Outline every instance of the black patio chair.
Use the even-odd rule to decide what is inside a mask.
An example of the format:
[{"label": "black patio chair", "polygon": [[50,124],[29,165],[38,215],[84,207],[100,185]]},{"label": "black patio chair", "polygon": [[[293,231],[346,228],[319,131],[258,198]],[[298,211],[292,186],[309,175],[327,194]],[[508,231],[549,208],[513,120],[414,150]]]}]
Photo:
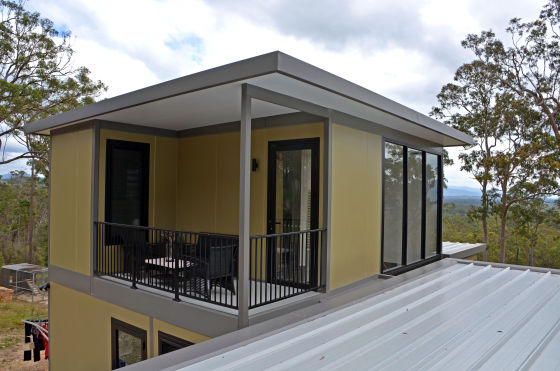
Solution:
[{"label": "black patio chair", "polygon": [[222,287],[236,294],[234,282],[234,278],[236,271],[235,266],[238,248],[238,240],[237,236],[211,234],[204,233],[199,235],[197,243],[194,250],[195,256],[187,255],[185,258],[185,291],[190,291],[202,295],[209,301],[211,292],[214,287]]},{"label": "black patio chair", "polygon": [[136,282],[142,280],[143,273],[145,268],[144,259],[147,253],[147,240],[146,231],[138,229],[121,229],[118,233],[118,237],[122,244],[124,256],[124,278],[133,282],[133,287],[136,287]]}]

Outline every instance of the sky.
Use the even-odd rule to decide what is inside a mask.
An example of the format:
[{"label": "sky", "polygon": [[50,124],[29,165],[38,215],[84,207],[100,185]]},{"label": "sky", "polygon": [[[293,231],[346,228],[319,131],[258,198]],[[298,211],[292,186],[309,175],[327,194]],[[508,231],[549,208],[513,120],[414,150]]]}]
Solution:
[{"label": "sky", "polygon": [[[490,29],[502,36],[510,18],[519,17],[527,20],[536,18],[545,0],[401,0],[389,1],[325,0],[321,1],[301,0],[239,0],[235,1],[221,0],[28,0],[27,7],[52,20],[58,29],[71,31],[75,66],[88,66],[93,78],[102,80],[109,87],[104,99],[164,81],[272,51],[279,50],[349,80],[425,114],[436,104],[436,95],[444,84],[452,81],[455,70],[474,56],[459,45],[467,34]],[[449,186],[478,187],[478,183],[467,173],[461,172],[457,159],[454,166],[444,169]],[[0,175],[26,165],[21,162],[8,166],[0,166]],[[455,159],[462,148],[449,151]],[[11,151],[17,152],[17,146],[12,145]]]}]

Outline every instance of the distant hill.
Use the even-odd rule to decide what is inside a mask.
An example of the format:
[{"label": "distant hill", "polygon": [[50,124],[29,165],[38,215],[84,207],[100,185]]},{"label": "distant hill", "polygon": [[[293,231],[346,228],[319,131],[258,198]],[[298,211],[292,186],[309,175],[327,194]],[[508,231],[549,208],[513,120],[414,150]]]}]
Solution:
[{"label": "distant hill", "polygon": [[[6,173],[4,174],[0,174],[2,180],[8,180],[12,178],[12,177],[11,173]],[[31,175],[26,172],[25,175],[27,177],[28,177]]]},{"label": "distant hill", "polygon": [[481,192],[479,188],[465,187],[449,186],[446,188],[444,188],[444,198],[453,197],[465,198],[469,198],[473,197],[480,198],[481,196]]},{"label": "distant hill", "polygon": [[453,203],[459,205],[480,205],[481,192],[478,188],[450,186],[444,189],[444,203]]}]

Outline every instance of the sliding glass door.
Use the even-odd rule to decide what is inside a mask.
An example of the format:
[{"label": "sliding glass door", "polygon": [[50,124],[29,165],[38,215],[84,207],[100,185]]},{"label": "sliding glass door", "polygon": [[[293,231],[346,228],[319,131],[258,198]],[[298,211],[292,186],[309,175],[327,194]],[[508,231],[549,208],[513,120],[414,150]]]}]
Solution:
[{"label": "sliding glass door", "polygon": [[420,150],[385,141],[383,181],[383,248],[382,271],[388,271],[404,269],[409,265],[421,263],[425,259],[432,258],[440,252],[441,218],[441,156]]}]

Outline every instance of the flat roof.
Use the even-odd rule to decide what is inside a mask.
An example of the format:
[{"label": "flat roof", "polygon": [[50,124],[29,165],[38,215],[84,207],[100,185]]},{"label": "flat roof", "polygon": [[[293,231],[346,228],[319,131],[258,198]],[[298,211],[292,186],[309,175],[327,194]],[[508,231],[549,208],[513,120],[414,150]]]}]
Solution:
[{"label": "flat roof", "polygon": [[444,241],[442,244],[442,253],[452,258],[461,259],[473,256],[485,250],[486,250],[486,244],[482,243],[472,243],[454,242]]},{"label": "flat roof", "polygon": [[[399,277],[392,278],[397,284],[342,307],[333,309],[276,330],[247,339],[246,335],[253,326],[186,348],[130,366],[130,369],[200,370],[215,369],[239,370],[254,369],[277,369],[304,370],[324,368],[333,369],[439,369],[443,370],[484,369],[557,369],[560,365],[558,354],[560,347],[560,271],[538,268],[448,259],[431,264],[435,268],[399,281]],[[231,346],[225,346],[221,338],[233,340]]]},{"label": "flat roof", "polygon": [[48,268],[43,266],[27,263],[16,263],[18,264],[5,265],[0,268],[3,269],[17,271],[31,272],[40,271],[48,271]]},{"label": "flat roof", "polygon": [[[277,51],[165,82],[101,101],[25,125],[25,133],[50,134],[50,130],[89,120],[96,119],[154,127],[177,131],[192,128],[239,121],[240,115],[241,84],[246,83],[307,102],[421,138],[442,146],[473,144],[473,138],[466,134],[405,106],[328,72],[283,53]],[[253,106],[253,118],[291,113],[298,110],[259,100]]]}]

